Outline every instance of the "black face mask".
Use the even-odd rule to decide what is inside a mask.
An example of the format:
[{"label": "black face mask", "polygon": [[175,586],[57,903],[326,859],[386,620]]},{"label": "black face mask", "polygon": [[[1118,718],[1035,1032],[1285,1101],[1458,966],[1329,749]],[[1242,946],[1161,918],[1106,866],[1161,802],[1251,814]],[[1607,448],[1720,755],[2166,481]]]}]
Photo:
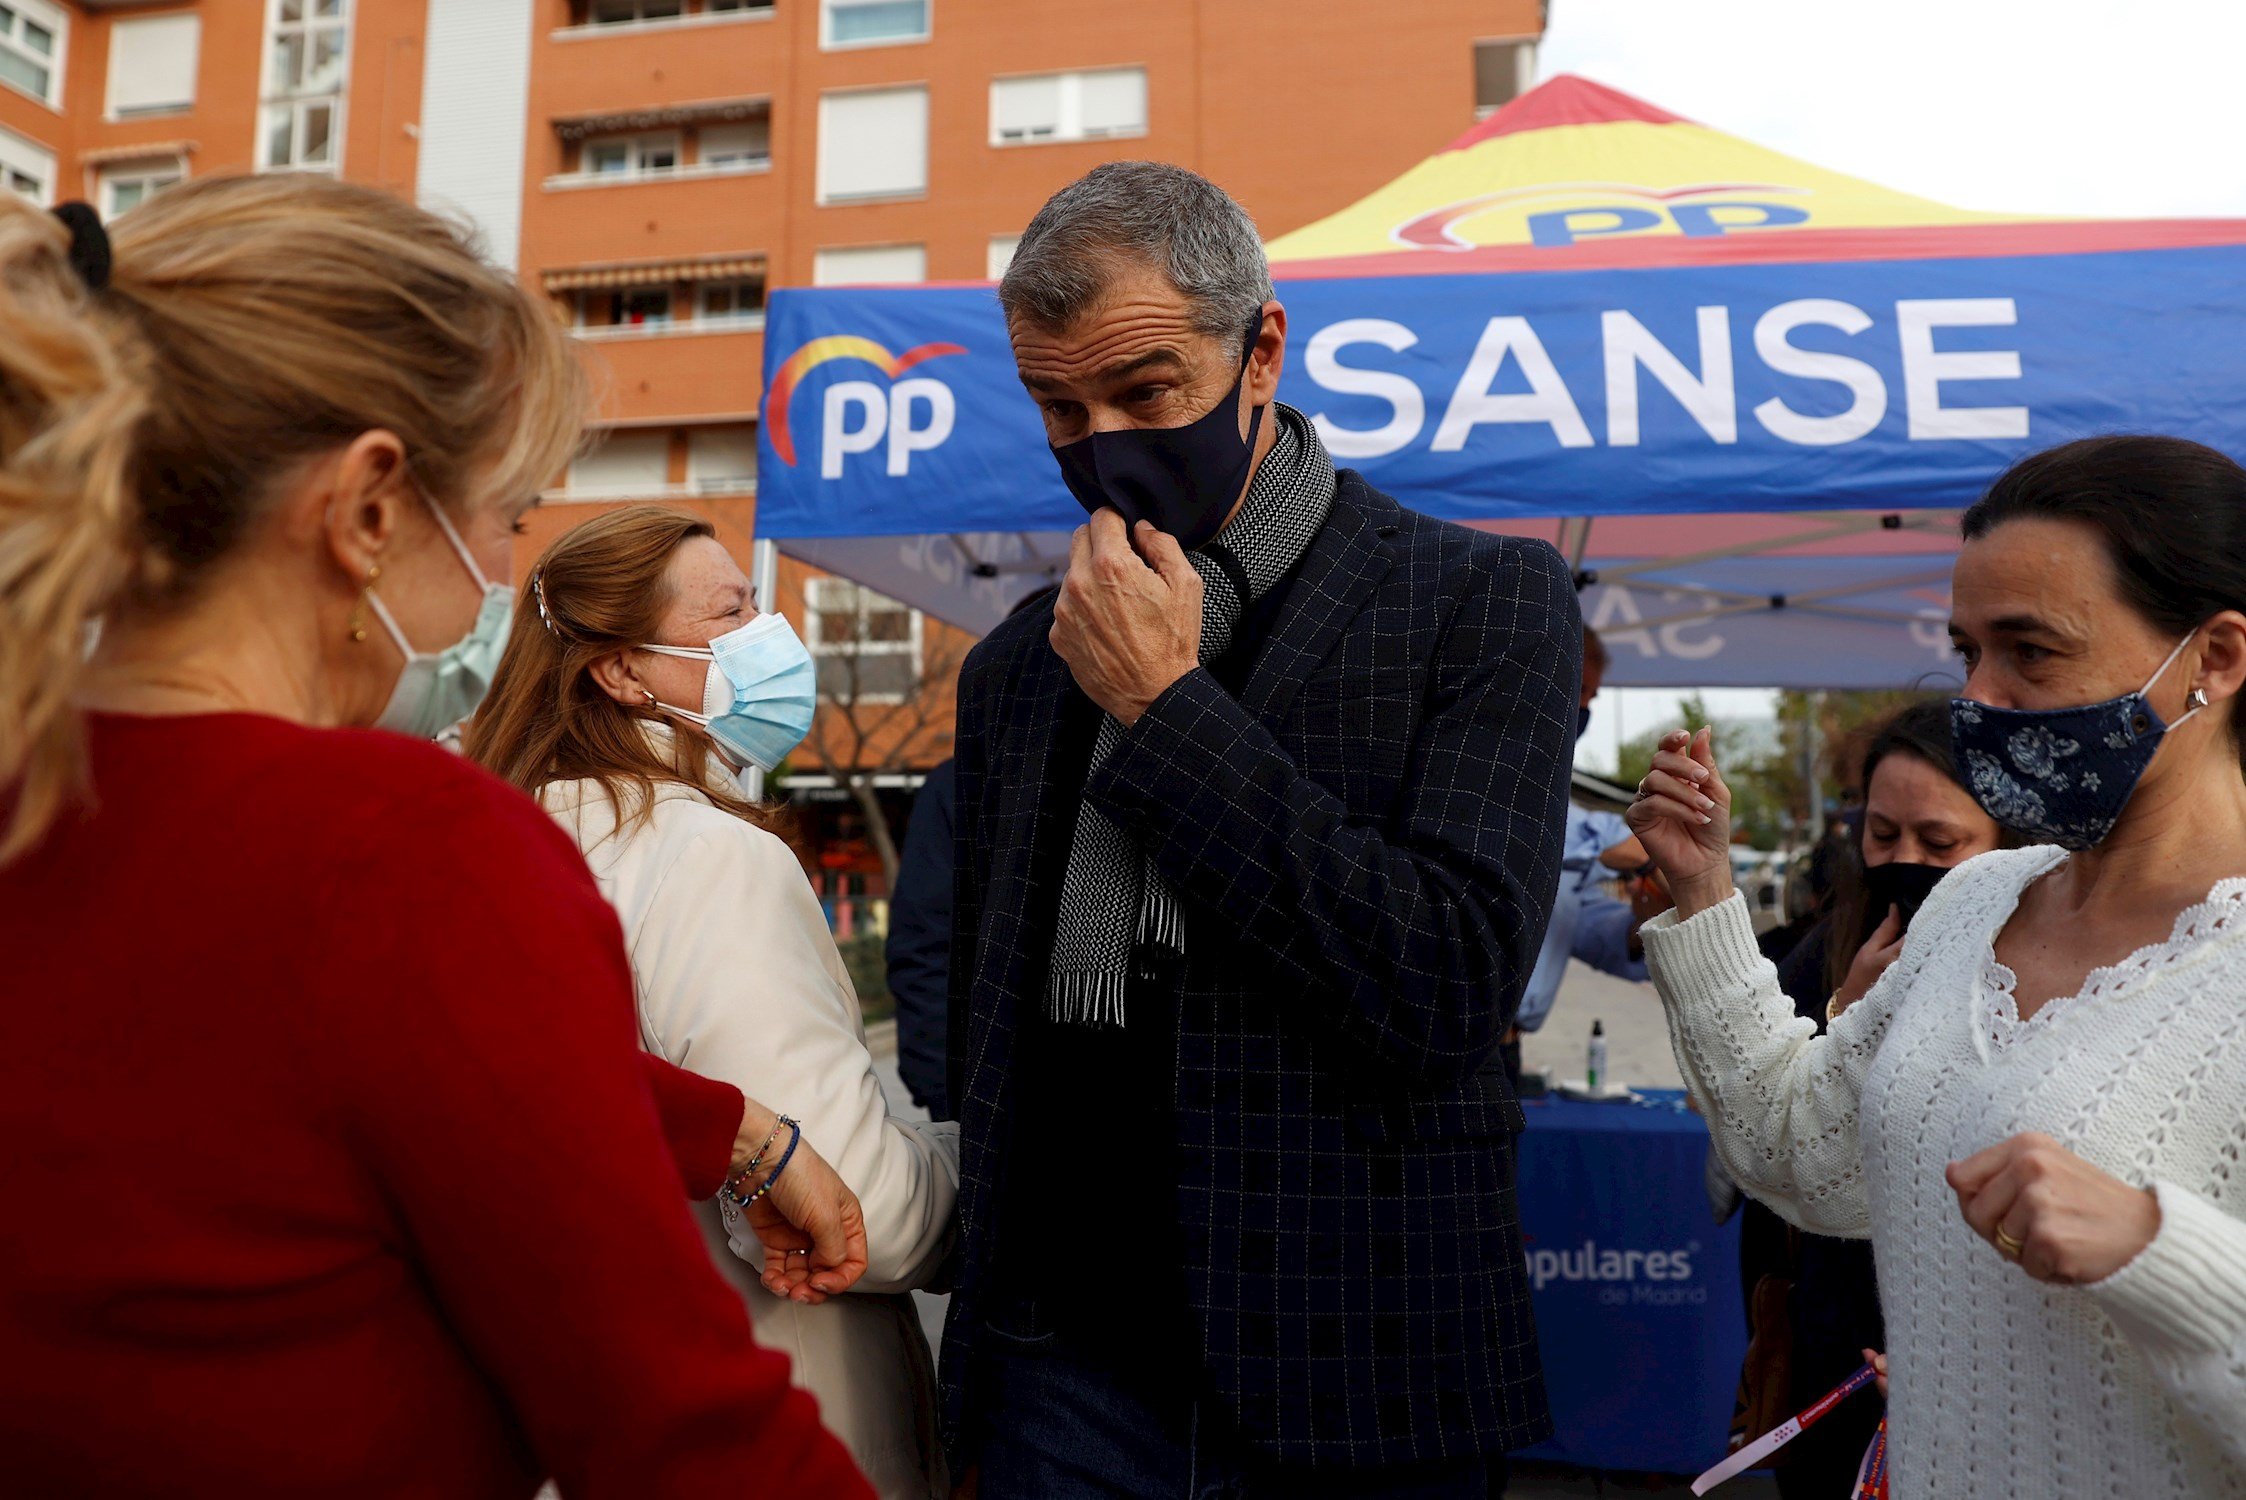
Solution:
[{"label": "black face mask", "polygon": [[1867,935],[1885,921],[1890,907],[1900,908],[1906,930],[1935,887],[1950,871],[1948,867],[1893,861],[1866,867],[1864,874],[1868,896],[1866,912]]},{"label": "black face mask", "polygon": [[1067,485],[1088,513],[1114,508],[1131,528],[1144,519],[1172,536],[1188,552],[1203,546],[1216,536],[1242,493],[1253,459],[1263,408],[1255,409],[1244,441],[1236,423],[1240,393],[1262,324],[1260,311],[1248,333],[1239,373],[1228,393],[1205,415],[1180,427],[1099,432],[1053,450]]},{"label": "black face mask", "polygon": [[1587,731],[1592,718],[1592,708],[1588,705],[1582,705],[1579,710],[1576,738],[1580,739]]}]

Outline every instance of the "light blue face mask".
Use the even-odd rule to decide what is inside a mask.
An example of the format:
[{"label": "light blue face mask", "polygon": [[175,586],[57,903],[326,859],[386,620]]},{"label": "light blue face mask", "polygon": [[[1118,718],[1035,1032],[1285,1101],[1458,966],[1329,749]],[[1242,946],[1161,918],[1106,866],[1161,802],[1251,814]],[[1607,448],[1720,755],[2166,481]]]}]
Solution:
[{"label": "light blue face mask", "polygon": [[713,639],[706,649],[649,644],[641,648],[653,653],[708,662],[702,713],[659,703],[655,706],[704,727],[735,762],[771,772],[807,735],[816,709],[816,669],[811,656],[783,616],[765,612],[738,629]]},{"label": "light blue face mask", "polygon": [[506,585],[488,580],[440,506],[424,497],[447,541],[484,596],[478,615],[466,635],[442,651],[427,654],[414,649],[381,599],[370,590],[368,601],[406,662],[376,726],[428,740],[474,713],[491,685],[508,636],[514,596]]}]

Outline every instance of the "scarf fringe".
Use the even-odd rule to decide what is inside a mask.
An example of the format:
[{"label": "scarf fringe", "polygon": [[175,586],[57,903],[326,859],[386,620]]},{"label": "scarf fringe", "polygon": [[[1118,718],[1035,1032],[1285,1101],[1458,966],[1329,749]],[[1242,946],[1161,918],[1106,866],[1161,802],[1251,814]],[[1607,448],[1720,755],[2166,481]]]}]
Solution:
[{"label": "scarf fringe", "polygon": [[1122,1028],[1125,1017],[1124,1009],[1128,978],[1125,972],[1087,971],[1053,976],[1048,992],[1052,1019],[1057,1023]]}]

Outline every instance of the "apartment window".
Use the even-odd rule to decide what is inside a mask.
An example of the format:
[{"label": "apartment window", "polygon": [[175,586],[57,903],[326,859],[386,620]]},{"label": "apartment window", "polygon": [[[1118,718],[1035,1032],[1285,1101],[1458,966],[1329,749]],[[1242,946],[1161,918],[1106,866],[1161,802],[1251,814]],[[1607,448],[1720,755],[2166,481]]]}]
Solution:
[{"label": "apartment window", "polygon": [[926,192],[928,177],[928,93],[923,86],[823,94],[820,101],[819,174],[818,199],[823,203],[917,195]]},{"label": "apartment window", "polygon": [[706,11],[712,14],[727,14],[761,12],[770,12],[774,6],[774,0],[707,0]]},{"label": "apartment window", "polygon": [[1003,277],[1012,262],[1020,241],[1020,235],[999,235],[989,238],[986,255],[986,274],[989,279],[995,281]]},{"label": "apartment window", "polygon": [[592,0],[587,9],[587,20],[594,25],[617,25],[678,18],[685,13],[684,0]]},{"label": "apartment window", "polygon": [[568,489],[573,496],[622,498],[660,494],[669,487],[669,432],[659,431],[615,431],[569,467]]},{"label": "apartment window", "polygon": [[1478,41],[1474,46],[1475,101],[1477,117],[1486,116],[1516,98],[1529,87],[1534,72],[1535,44],[1531,39]]},{"label": "apartment window", "polygon": [[926,279],[926,248],[920,244],[822,249],[815,254],[814,286],[903,284],[919,283]]},{"label": "apartment window", "polygon": [[582,170],[591,176],[636,175],[669,172],[678,168],[680,155],[680,137],[674,132],[639,136],[598,138],[588,141],[583,148]]},{"label": "apartment window", "polygon": [[177,158],[114,165],[103,169],[100,176],[100,202],[104,218],[112,218],[125,213],[183,180],[185,171]]},{"label": "apartment window", "polygon": [[59,106],[62,73],[61,56],[67,22],[63,12],[45,0],[0,0],[0,80],[51,106]]},{"label": "apartment window", "polygon": [[994,79],[991,91],[991,138],[993,145],[1105,139],[1145,134],[1147,126],[1146,73],[1141,67]]},{"label": "apartment window", "polygon": [[347,0],[271,0],[261,165],[270,169],[337,170],[341,152],[341,117],[348,56]]},{"label": "apartment window", "polygon": [[807,581],[807,645],[816,662],[818,690],[823,697],[842,702],[901,701],[919,691],[921,618],[908,606],[843,578],[819,577]]},{"label": "apartment window", "polygon": [[757,469],[757,429],[754,424],[732,424],[694,428],[689,435],[688,476],[692,487],[701,494],[737,494],[754,492]]},{"label": "apartment window", "polygon": [[200,32],[200,15],[188,13],[119,20],[111,27],[107,111],[110,117],[118,119],[184,110],[195,104]]},{"label": "apartment window", "polygon": [[696,322],[722,322],[761,325],[763,320],[765,289],[762,280],[743,280],[705,281],[697,286]]},{"label": "apartment window", "polygon": [[821,46],[827,48],[891,44],[926,40],[930,35],[930,0],[821,0]]},{"label": "apartment window", "polygon": [[0,187],[17,193],[42,206],[52,206],[57,161],[53,153],[31,141],[6,130],[0,130]]},{"label": "apartment window", "polygon": [[729,167],[743,170],[770,166],[770,125],[767,119],[735,124],[705,127],[699,132],[698,153],[700,164],[709,167]]}]

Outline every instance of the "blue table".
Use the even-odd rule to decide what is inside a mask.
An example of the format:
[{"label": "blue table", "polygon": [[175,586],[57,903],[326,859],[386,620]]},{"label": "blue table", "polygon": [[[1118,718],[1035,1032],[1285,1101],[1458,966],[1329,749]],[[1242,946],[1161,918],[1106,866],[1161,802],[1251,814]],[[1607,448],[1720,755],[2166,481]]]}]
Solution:
[{"label": "blue table", "polygon": [[1707,1132],[1700,1118],[1683,1110],[1678,1091],[1646,1091],[1650,1104],[1525,1101],[1528,1127],[1520,1142],[1519,1194],[1536,1323],[1557,1434],[1521,1456],[1609,1469],[1695,1473],[1722,1458],[1745,1341],[1738,1268],[1739,1220],[1713,1225],[1702,1184]]}]

